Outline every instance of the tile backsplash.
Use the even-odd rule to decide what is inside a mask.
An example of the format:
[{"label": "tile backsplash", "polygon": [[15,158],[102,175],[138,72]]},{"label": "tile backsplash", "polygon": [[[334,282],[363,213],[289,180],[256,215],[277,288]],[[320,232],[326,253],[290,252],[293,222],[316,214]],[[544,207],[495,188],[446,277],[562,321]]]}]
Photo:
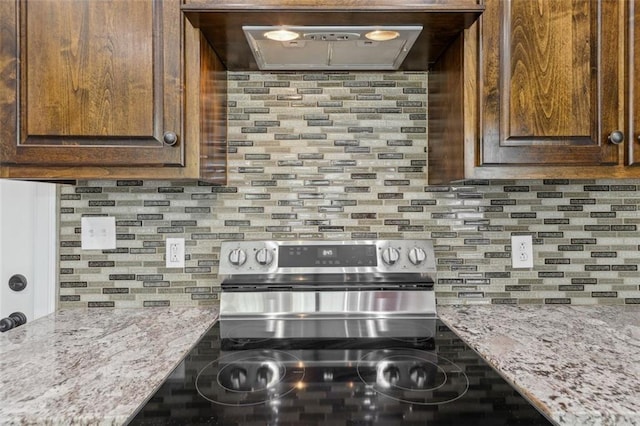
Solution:
[{"label": "tile backsplash", "polygon": [[[563,181],[470,181],[448,186],[429,186],[426,177],[427,142],[426,73],[231,73],[229,77],[229,184],[218,188],[202,182],[172,181],[84,181],[60,189],[60,281],[59,307],[135,307],[217,303],[219,283],[216,273],[221,239],[334,239],[431,238],[435,241],[438,267],[437,297],[439,303],[524,303],[623,304],[640,303],[638,209],[640,202],[640,181]],[[80,220],[83,215],[114,215],[117,228],[117,248],[113,250],[80,250]],[[534,269],[511,269],[510,235],[532,234],[534,243]],[[186,241],[186,268],[165,269],[165,238],[182,236]]]}]

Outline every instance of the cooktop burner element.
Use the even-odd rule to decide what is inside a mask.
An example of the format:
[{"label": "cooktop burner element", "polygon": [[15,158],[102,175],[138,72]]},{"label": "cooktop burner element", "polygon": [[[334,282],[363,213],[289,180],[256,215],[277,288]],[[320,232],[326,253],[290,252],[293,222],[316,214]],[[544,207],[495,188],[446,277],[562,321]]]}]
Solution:
[{"label": "cooktop burner element", "polygon": [[273,350],[250,350],[228,354],[213,361],[201,370],[196,378],[195,386],[199,394],[204,398],[216,404],[235,406],[244,406],[261,404],[273,400],[277,400],[285,396],[303,383],[305,371],[303,363],[296,357],[286,352]]},{"label": "cooktop burner element", "polygon": [[[305,363],[291,352],[272,350],[248,350],[227,354],[205,366],[197,375],[195,386],[201,396],[215,404],[238,406],[255,405],[282,398],[293,391],[302,389],[305,385],[305,371],[308,366],[313,374],[320,374],[324,382],[333,382],[336,378],[336,369],[321,358],[319,351],[305,351],[308,359]],[[347,368],[341,368],[340,375],[352,382],[356,379],[354,372],[367,387],[386,397],[402,402],[423,405],[437,405],[451,402],[463,396],[469,388],[469,380],[462,369],[450,361],[427,351],[403,348],[363,351],[364,355],[356,362],[347,360]],[[348,359],[348,354],[345,350],[341,356]]]},{"label": "cooktop burner element", "polygon": [[412,404],[427,405],[436,405],[452,402],[464,396],[469,387],[469,380],[462,369],[450,361],[433,353],[412,349],[382,349],[369,352],[357,363],[357,372],[362,381],[380,394],[395,400]]}]

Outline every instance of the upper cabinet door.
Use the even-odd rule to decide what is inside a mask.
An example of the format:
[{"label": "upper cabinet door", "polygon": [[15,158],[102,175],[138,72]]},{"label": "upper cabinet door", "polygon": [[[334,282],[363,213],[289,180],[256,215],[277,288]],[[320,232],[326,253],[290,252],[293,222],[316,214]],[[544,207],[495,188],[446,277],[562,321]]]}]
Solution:
[{"label": "upper cabinet door", "polygon": [[565,165],[569,166],[617,164],[624,154],[622,146],[610,142],[607,137],[616,130],[624,130],[621,103],[623,61],[621,12],[624,2],[616,0],[485,0],[486,9],[482,16],[479,87],[481,117],[480,126],[480,147],[477,158],[479,165]]},{"label": "upper cabinet door", "polygon": [[0,83],[0,115],[5,123],[15,123],[1,131],[0,163],[45,166],[90,166],[183,165],[182,90],[181,31],[182,19],[179,0],[98,0],[25,0],[15,2],[3,1],[0,10],[3,22],[0,56],[3,63],[4,82]]}]

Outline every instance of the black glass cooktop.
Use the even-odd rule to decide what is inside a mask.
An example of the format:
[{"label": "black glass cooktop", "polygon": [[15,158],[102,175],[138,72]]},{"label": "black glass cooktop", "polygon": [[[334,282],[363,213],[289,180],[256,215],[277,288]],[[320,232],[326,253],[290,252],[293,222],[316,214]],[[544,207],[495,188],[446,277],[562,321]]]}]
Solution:
[{"label": "black glass cooktop", "polygon": [[358,426],[381,425],[551,425],[546,419],[460,339],[438,320],[429,320],[428,332],[419,337],[380,337],[373,339],[329,339],[325,338],[263,339],[220,338],[220,324],[214,325],[135,417],[131,425],[303,425]]}]

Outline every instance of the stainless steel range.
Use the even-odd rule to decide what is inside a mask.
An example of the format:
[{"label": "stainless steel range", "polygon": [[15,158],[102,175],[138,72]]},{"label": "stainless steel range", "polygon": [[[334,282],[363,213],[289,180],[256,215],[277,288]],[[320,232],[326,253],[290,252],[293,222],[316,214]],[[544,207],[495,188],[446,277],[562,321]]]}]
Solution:
[{"label": "stainless steel range", "polygon": [[203,338],[133,420],[131,424],[209,424],[232,425],[257,424],[280,425],[467,425],[543,425],[551,424],[480,358],[437,319],[434,285],[436,269],[433,245],[429,240],[379,240],[375,241],[231,241],[222,243],[219,273],[223,277],[219,321]]},{"label": "stainless steel range", "polygon": [[432,242],[423,240],[382,240],[378,241],[339,241],[335,242],[301,241],[292,242],[256,241],[224,242],[220,251],[229,255],[221,256],[219,273],[223,276],[220,311],[222,328],[225,336],[247,338],[334,338],[419,337],[424,335],[424,324],[419,320],[436,318],[435,294],[433,290],[435,267]]}]

